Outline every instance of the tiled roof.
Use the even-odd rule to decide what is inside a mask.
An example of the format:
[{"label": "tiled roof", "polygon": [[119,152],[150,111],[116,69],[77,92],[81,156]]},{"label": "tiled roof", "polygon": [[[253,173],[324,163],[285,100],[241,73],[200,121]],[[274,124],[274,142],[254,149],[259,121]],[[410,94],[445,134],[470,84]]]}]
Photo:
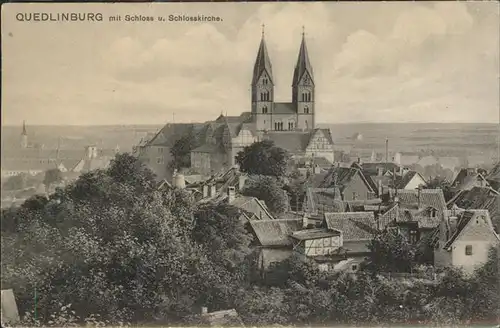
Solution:
[{"label": "tiled roof", "polygon": [[[455,231],[451,231],[451,236],[446,243],[443,248],[448,249],[454,242],[458,237],[462,231],[468,224],[476,214],[477,211],[464,211],[466,212],[462,212],[458,220],[458,223],[456,227]],[[486,213],[487,215],[487,210]]]},{"label": "tiled roof", "polygon": [[404,189],[408,184],[418,173],[415,171],[408,171],[408,172],[398,179],[396,183],[396,187],[399,189]]},{"label": "tiled roof", "polygon": [[260,220],[250,221],[250,224],[254,231],[259,241],[262,246],[286,246],[293,245],[289,237],[293,232],[297,231],[302,229],[303,221],[302,219],[295,219],[291,220]]},{"label": "tiled roof", "polygon": [[329,212],[343,212],[347,209],[347,205],[343,202],[341,200],[338,188],[308,188],[306,191],[306,198],[305,211],[312,213],[318,212],[322,213]]},{"label": "tiled roof", "polygon": [[368,246],[370,242],[366,240],[360,240],[358,241],[343,241],[342,249],[346,252],[347,255],[352,254],[367,253],[371,252]]},{"label": "tiled roof", "polygon": [[[336,184],[341,187],[342,190],[351,180],[354,176],[359,175],[366,185],[371,192],[375,192],[373,186],[373,182],[369,182],[365,175],[358,169],[354,167],[334,167],[329,170],[322,183],[318,184],[320,188],[329,188]],[[335,174],[336,176],[336,183],[335,180]]]},{"label": "tiled roof", "polygon": [[498,162],[489,173],[486,178],[493,181],[500,182],[500,162]]},{"label": "tiled roof", "polygon": [[296,113],[296,109],[293,103],[274,103],[273,115],[274,114],[291,114]]},{"label": "tiled roof", "polygon": [[[397,189],[397,194],[399,201],[402,205],[409,206],[413,206],[422,208],[425,207],[432,207],[436,209],[439,213],[443,213],[446,209],[446,203],[442,189],[420,189],[420,201],[419,198],[419,190],[411,190]],[[420,206],[417,205],[420,203]]]},{"label": "tiled roof", "polygon": [[451,186],[453,189],[458,191],[463,190],[467,190],[475,186],[477,182],[482,180],[485,184],[487,183],[485,178],[479,173],[475,169],[467,168],[462,168],[458,173],[454,179]]},{"label": "tiled roof", "polygon": [[478,210],[483,209],[488,211],[492,220],[496,222],[496,221],[500,220],[500,193],[490,188],[482,187],[475,187],[470,190],[461,191],[450,200],[447,205],[451,209],[455,205],[460,208],[468,210],[468,209],[472,210],[476,209]]},{"label": "tiled roof", "polygon": [[396,172],[399,172],[400,168],[397,164],[389,162],[390,163],[381,162],[383,163],[363,163],[362,162],[361,167],[363,171],[366,175],[377,175],[378,171],[378,167],[383,169],[383,174],[384,174],[388,171],[392,171],[396,170]]},{"label": "tiled roof", "polygon": [[337,231],[333,231],[323,228],[318,228],[316,229],[310,229],[300,230],[292,233],[291,238],[299,240],[307,240],[325,238],[337,236],[341,235],[339,234],[341,233]]},{"label": "tiled roof", "polygon": [[368,240],[372,238],[377,231],[376,224],[373,212],[347,212],[343,213],[324,213],[327,228],[341,231],[343,234],[343,240],[345,241]]},{"label": "tiled roof", "polygon": [[309,143],[310,137],[310,132],[292,131],[268,131],[264,136],[264,138],[274,141],[275,146],[285,149],[291,152],[304,152]]}]

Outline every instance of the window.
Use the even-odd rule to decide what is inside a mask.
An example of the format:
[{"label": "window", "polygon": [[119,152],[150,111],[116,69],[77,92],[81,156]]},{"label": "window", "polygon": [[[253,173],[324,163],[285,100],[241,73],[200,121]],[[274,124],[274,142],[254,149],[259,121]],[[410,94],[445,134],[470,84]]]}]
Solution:
[{"label": "window", "polygon": [[357,199],[357,195],[356,192],[353,192],[353,200],[356,200]]},{"label": "window", "polygon": [[159,164],[163,164],[163,158],[162,157],[158,157],[156,163]]},{"label": "window", "polygon": [[304,113],[308,114],[309,112],[309,108],[310,107],[306,106],[304,108]]},{"label": "window", "polygon": [[294,126],[294,123],[293,122],[289,122],[288,124],[288,128],[289,130],[293,130]]},{"label": "window", "polygon": [[356,271],[358,269],[358,265],[354,264],[356,265],[352,265],[351,267],[352,271]]},{"label": "window", "polygon": [[470,256],[472,255],[472,245],[467,245],[465,248],[465,255]]},{"label": "window", "polygon": [[267,106],[264,106],[262,109],[262,113],[265,114],[269,113],[268,112],[268,110]]},{"label": "window", "polygon": [[163,148],[159,147],[158,149],[158,153],[163,153]]},{"label": "window", "polygon": [[413,230],[410,231],[409,242],[413,244],[414,244],[418,241],[417,238],[417,231]]}]

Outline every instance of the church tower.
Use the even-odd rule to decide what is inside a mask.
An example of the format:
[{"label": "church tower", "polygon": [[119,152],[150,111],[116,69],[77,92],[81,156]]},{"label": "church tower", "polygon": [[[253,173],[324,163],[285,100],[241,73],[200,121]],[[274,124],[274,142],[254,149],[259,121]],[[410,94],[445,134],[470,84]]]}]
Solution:
[{"label": "church tower", "polygon": [[271,115],[273,111],[274,103],[274,81],[272,71],[272,66],[268,54],[264,36],[264,25],[262,28],[262,37],[254,67],[251,89],[252,114],[256,123],[257,130],[271,130]]},{"label": "church tower", "polygon": [[305,34],[303,30],[302,37],[302,41],[300,47],[297,63],[294,71],[292,87],[292,100],[297,112],[297,129],[310,130],[315,128],[315,86],[312,67],[309,58],[305,38]]},{"label": "church tower", "polygon": [[23,127],[21,135],[21,140],[20,142],[21,148],[27,148],[28,146],[28,137],[26,129],[25,121],[23,121]]}]

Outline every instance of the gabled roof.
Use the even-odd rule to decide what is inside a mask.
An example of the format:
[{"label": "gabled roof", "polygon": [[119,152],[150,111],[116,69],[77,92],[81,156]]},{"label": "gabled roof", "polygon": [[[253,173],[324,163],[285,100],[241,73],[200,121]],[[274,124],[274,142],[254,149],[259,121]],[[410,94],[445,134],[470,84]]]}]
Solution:
[{"label": "gabled roof", "polygon": [[273,141],[276,146],[287,150],[291,152],[304,152],[309,143],[310,133],[306,132],[294,131],[268,131],[264,136],[265,138]]},{"label": "gabled roof", "polygon": [[315,228],[313,229],[308,229],[296,231],[291,234],[291,238],[301,241],[306,240],[318,239],[332,237],[336,236],[340,236],[340,232],[335,230],[331,230],[323,228]]},{"label": "gabled roof", "polygon": [[397,194],[400,204],[401,204],[407,207],[412,206],[418,209],[419,208],[431,207],[436,209],[441,215],[447,208],[446,203],[442,189],[421,189],[419,194],[419,190],[412,190],[398,189]]},{"label": "gabled roof", "polygon": [[467,168],[462,168],[456,176],[452,183],[451,187],[455,190],[466,190],[471,188],[475,186],[475,184],[478,180],[482,180],[486,184],[488,184],[486,178],[475,169]]},{"label": "gabled roof", "polygon": [[418,172],[414,171],[409,171],[404,174],[403,177],[399,178],[396,183],[396,188],[400,189],[404,189],[410,182],[415,176],[420,176],[420,177],[424,182],[425,180]]},{"label": "gabled roof", "polygon": [[346,241],[371,240],[377,232],[376,224],[373,212],[345,212],[343,213],[325,213],[324,215],[327,228],[342,231],[343,240]]},{"label": "gabled roof", "polygon": [[[475,217],[483,216],[491,228],[493,233],[494,233],[493,227],[487,210],[469,210],[461,213],[458,219],[458,222],[455,231],[451,231],[451,236],[446,243],[443,248],[448,250],[459,237],[463,231]],[[496,237],[498,237],[495,232]]]},{"label": "gabled roof", "polygon": [[340,187],[342,191],[342,189],[358,174],[367,187],[370,192],[375,192],[373,182],[369,182],[365,175],[358,169],[354,167],[348,167],[350,168],[342,167],[332,167],[324,179],[323,182],[319,184],[319,188],[330,188],[335,185]]},{"label": "gabled roof", "polygon": [[294,72],[292,85],[295,86],[299,85],[303,76],[306,72],[309,74],[312,84],[314,84],[314,79],[313,70],[309,59],[307,47],[305,39],[305,35],[303,34],[298,57]]},{"label": "gabled roof", "polygon": [[203,126],[203,124],[181,123],[169,123],[164,126],[147,144],[147,146],[157,146],[170,147],[180,138],[191,133],[196,125],[199,126]]},{"label": "gabled roof", "polygon": [[464,209],[469,210],[479,209],[488,210],[490,216],[493,221],[497,222],[500,218],[500,193],[490,188],[484,187],[475,187],[469,190],[464,190],[459,192],[449,201],[447,205],[450,210],[454,206]]},{"label": "gabled roof", "polygon": [[259,242],[262,246],[291,246],[292,242],[289,236],[295,231],[302,230],[303,220],[301,219],[283,220],[277,219],[275,220],[258,220],[250,221],[250,224],[256,235]]},{"label": "gabled roof", "polygon": [[327,212],[343,212],[347,209],[347,205],[341,201],[341,197],[338,188],[307,188],[306,193],[306,199],[305,210],[313,213],[318,211],[322,213]]},{"label": "gabled roof", "polygon": [[486,177],[488,180],[497,181],[495,182],[500,182],[500,162],[498,162],[489,173]]},{"label": "gabled roof", "polygon": [[265,40],[263,34],[262,37],[254,66],[253,76],[252,83],[254,85],[257,83],[263,72],[266,72],[270,79],[271,84],[274,80],[273,78],[272,67],[271,62],[269,57]]},{"label": "gabled roof", "polygon": [[378,174],[378,170],[380,167],[383,171],[383,175],[384,174],[388,171],[394,172],[393,171],[399,172],[400,168],[397,164],[389,162],[388,163],[383,162],[379,163],[362,163],[361,165],[357,163],[352,164],[359,165],[364,173],[364,174],[369,175],[376,175]]}]

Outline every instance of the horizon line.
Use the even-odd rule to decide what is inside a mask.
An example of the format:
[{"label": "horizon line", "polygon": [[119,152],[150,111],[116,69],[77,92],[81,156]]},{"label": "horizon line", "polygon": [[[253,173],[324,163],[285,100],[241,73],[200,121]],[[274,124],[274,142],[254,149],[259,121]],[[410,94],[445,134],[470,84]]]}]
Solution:
[{"label": "horizon line", "polygon": [[[87,127],[95,127],[99,126],[103,127],[108,126],[157,126],[171,124],[204,124],[208,122],[214,122],[212,121],[207,121],[203,122],[177,122],[155,123],[121,123],[99,124],[30,124],[27,122],[26,126],[48,126],[46,127],[58,126],[62,127],[64,126]],[[443,122],[430,121],[426,122],[425,121],[409,122],[371,122],[367,121],[349,122],[324,122],[318,123],[315,125],[343,125],[366,124],[474,124],[495,125],[499,125],[500,129],[500,119],[499,122],[491,123],[493,122],[455,122],[451,121]],[[23,126],[23,122],[18,124],[2,124],[1,127],[16,127]]]}]

